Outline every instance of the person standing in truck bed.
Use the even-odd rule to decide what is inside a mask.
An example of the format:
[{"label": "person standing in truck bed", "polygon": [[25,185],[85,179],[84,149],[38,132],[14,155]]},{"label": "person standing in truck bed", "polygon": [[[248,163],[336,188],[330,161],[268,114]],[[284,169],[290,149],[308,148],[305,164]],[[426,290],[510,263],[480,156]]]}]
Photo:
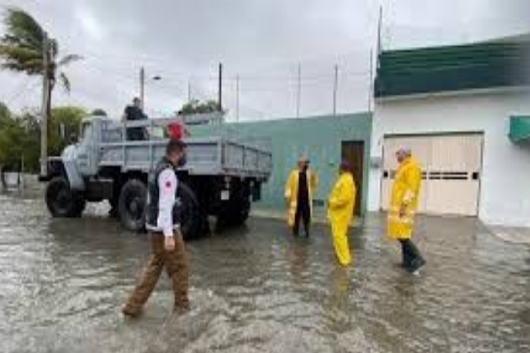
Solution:
[{"label": "person standing in truck bed", "polygon": [[[135,97],[133,100],[133,105],[126,106],[124,113],[124,120],[128,122],[133,121],[147,120],[148,118],[144,113],[142,107],[142,103],[139,98]],[[141,127],[128,127],[127,130],[127,140],[132,141],[147,140],[147,134],[145,128]]]}]

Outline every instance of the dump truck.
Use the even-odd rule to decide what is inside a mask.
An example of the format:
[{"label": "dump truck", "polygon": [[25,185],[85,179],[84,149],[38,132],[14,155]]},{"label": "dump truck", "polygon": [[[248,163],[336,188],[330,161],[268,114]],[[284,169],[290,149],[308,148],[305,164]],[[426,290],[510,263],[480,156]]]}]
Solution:
[{"label": "dump truck", "polygon": [[[128,230],[139,232],[145,229],[148,175],[164,155],[168,140],[165,133],[167,126],[183,119],[178,118],[152,119],[137,121],[121,121],[100,116],[91,116],[82,121],[79,141],[75,145],[67,146],[61,156],[48,158],[46,175],[41,175],[40,180],[47,183],[45,195],[47,207],[53,217],[81,217],[87,202],[101,202],[106,200],[110,203],[111,211]],[[269,178],[272,168],[272,158],[270,147],[261,139],[259,144],[254,140],[224,133],[223,122],[210,129],[219,132],[205,137],[190,137],[185,139],[187,146],[187,164],[176,171],[180,182],[174,212],[181,222],[181,230],[188,239],[209,232],[209,217],[215,217],[218,225],[228,226],[242,224],[248,218],[252,202],[261,199],[261,187]],[[144,129],[146,139],[138,141],[128,141],[126,132],[131,129]],[[195,120],[188,116],[186,121],[222,121],[217,113],[197,115]]]}]

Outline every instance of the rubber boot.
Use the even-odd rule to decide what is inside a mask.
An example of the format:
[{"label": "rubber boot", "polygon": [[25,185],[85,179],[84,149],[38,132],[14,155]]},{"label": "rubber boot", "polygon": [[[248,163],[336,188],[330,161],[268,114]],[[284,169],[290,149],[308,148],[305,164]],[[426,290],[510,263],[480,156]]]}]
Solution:
[{"label": "rubber boot", "polygon": [[408,268],[410,264],[409,265],[407,252],[406,247],[406,245],[402,242],[401,241],[401,246],[402,258],[401,267],[404,268]]}]

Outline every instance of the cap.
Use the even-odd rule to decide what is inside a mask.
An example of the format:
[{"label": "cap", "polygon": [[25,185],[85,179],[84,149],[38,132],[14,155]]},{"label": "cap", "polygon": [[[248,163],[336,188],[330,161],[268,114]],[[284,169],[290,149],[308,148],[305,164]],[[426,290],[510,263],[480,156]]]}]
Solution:
[{"label": "cap", "polygon": [[407,155],[410,155],[411,153],[411,149],[409,147],[405,146],[401,146],[397,149],[396,153],[403,153]]},{"label": "cap", "polygon": [[301,163],[305,163],[309,164],[310,162],[308,158],[306,156],[302,155],[300,157],[299,155],[298,162]]}]

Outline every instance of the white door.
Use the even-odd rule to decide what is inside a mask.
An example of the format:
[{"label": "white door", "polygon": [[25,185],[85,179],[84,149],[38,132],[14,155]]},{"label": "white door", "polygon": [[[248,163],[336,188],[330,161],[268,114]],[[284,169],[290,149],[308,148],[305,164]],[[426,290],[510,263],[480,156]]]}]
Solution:
[{"label": "white door", "polygon": [[414,156],[421,165],[423,172],[422,190],[420,195],[419,212],[428,214],[474,216],[478,215],[478,204],[480,185],[483,134],[459,134],[457,135],[397,137],[386,137],[384,144],[382,191],[382,209],[388,210],[391,185],[397,166],[395,159],[395,152],[399,146],[406,146],[411,148]]}]

